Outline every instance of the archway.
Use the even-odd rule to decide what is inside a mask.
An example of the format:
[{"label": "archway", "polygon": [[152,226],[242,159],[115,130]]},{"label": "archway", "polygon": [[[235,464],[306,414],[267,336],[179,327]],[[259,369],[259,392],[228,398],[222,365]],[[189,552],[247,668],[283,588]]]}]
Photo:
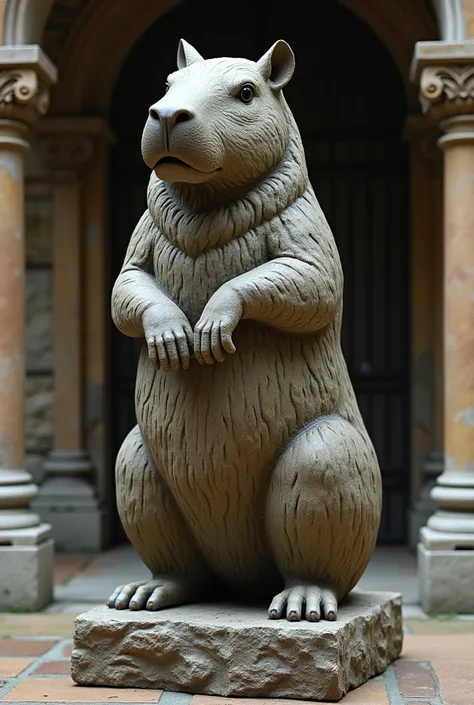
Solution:
[{"label": "archway", "polygon": [[[409,175],[407,154],[401,138],[406,114],[406,98],[402,78],[385,46],[370,28],[343,6],[331,0],[321,0],[312,11],[312,23],[304,23],[305,7],[302,0],[297,0],[290,15],[283,0],[274,0],[270,12],[265,0],[240,2],[238,17],[229,23],[229,14],[217,0],[187,1],[172,9],[146,31],[134,47],[120,73],[111,103],[110,122],[119,139],[111,158],[110,232],[111,284],[120,267],[129,237],[145,206],[145,193],[148,173],[139,156],[140,137],[148,107],[160,95],[167,74],[175,68],[176,47],[180,35],[193,42],[204,56],[239,55],[257,58],[281,35],[291,43],[297,56],[297,73],[285,93],[302,131],[312,182],[335,234],[346,275],[343,347],[364,417],[379,454],[384,481],[384,509],[380,541],[398,543],[405,541],[405,511],[407,504],[409,456],[409,276],[408,250],[409,236]],[[137,343],[113,332],[112,391],[114,452],[134,421],[133,398]]]}]

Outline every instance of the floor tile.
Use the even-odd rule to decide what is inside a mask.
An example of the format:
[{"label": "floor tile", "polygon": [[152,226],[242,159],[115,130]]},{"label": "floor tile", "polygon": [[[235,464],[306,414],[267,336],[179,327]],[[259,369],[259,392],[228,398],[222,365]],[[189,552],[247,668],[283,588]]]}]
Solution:
[{"label": "floor tile", "polygon": [[51,649],[57,642],[56,640],[29,640],[31,639],[0,638],[0,656],[7,656],[11,657],[18,656],[41,656]]},{"label": "floor tile", "polygon": [[385,685],[383,682],[369,682],[350,692],[343,698],[339,701],[339,705],[389,705],[389,702]]},{"label": "floor tile", "polygon": [[31,677],[22,681],[4,697],[2,702],[43,702],[88,703],[101,703],[105,702],[120,703],[157,703],[162,691],[152,690],[143,690],[116,688],[95,688],[78,686],[69,678],[62,678],[58,677],[48,678]]},{"label": "floor tile", "polygon": [[71,667],[70,660],[66,659],[65,660],[53,661],[46,661],[40,664],[30,675],[70,675]]},{"label": "floor tile", "polygon": [[53,571],[55,584],[61,584],[70,579],[85,567],[90,560],[90,556],[78,554],[59,554],[55,554]]},{"label": "floor tile", "polygon": [[444,705],[474,705],[474,634],[458,634],[456,635],[411,635],[406,637],[403,652],[406,659],[429,662],[439,682],[441,699]]},{"label": "floor tile", "polygon": [[395,665],[395,669],[401,693],[406,698],[432,698],[436,696],[436,689],[437,685],[434,679],[430,668],[423,665],[417,662],[401,658]]},{"label": "floor tile", "polygon": [[62,656],[66,658],[70,658],[71,657],[74,646],[73,644],[67,644],[64,648],[62,652]]},{"label": "floor tile", "polygon": [[[221,697],[197,695],[192,698],[191,705],[314,705],[320,701],[307,701],[284,699],[266,698]],[[389,705],[386,689],[384,683],[380,681],[371,681],[350,692],[339,701],[339,705]]]},{"label": "floor tile", "polygon": [[431,634],[435,635],[452,634],[474,634],[474,620],[459,620],[427,619],[417,620],[405,619],[404,624],[410,627],[412,634],[416,635]]},{"label": "floor tile", "polygon": [[75,614],[47,614],[43,613],[25,614],[20,614],[0,613],[0,637],[8,635],[9,637],[20,636],[47,636],[67,637],[72,638]]},{"label": "floor tile", "polygon": [[31,665],[33,659],[29,658],[11,657],[6,657],[2,656],[0,659],[0,678],[10,678],[18,676],[24,669]]}]

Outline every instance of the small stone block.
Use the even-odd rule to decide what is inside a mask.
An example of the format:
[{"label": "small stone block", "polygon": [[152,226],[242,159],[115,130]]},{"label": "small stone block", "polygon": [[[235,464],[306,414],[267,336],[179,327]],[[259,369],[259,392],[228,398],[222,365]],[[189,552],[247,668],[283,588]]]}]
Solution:
[{"label": "small stone block", "polygon": [[157,612],[117,610],[100,607],[78,616],[75,623],[74,646],[71,663],[73,680],[82,685],[158,688],[171,691],[220,696],[259,697],[337,701],[350,689],[357,687],[384,670],[400,654],[403,640],[400,595],[393,593],[373,593],[354,591],[340,608],[337,621],[315,623],[268,619],[264,607],[205,604],[177,607]]},{"label": "small stone block", "polygon": [[474,550],[433,550],[419,543],[418,548],[418,562],[421,600],[424,611],[429,614],[435,613],[444,614],[455,613],[474,614]]},{"label": "small stone block", "polygon": [[16,608],[26,608],[34,610],[39,610],[45,607],[53,600],[53,570],[54,544],[52,539],[48,539],[36,545],[14,545],[0,546],[0,564],[2,568],[2,581],[0,587],[0,611]]}]

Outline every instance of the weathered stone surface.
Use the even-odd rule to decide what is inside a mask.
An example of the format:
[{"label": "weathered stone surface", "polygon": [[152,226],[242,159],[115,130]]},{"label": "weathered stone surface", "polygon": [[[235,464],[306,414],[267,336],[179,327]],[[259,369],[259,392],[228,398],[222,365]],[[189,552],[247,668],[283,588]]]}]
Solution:
[{"label": "weathered stone surface", "polygon": [[50,372],[53,366],[52,359],[52,274],[51,270],[28,270],[26,279],[27,291],[27,343],[26,366],[28,372]]},{"label": "weathered stone surface", "polygon": [[147,611],[112,610],[100,607],[78,616],[75,623],[74,648],[72,656],[72,677],[79,684],[87,685],[153,688],[225,696],[271,697],[328,700],[338,700],[350,689],[358,686],[385,669],[400,653],[402,644],[401,600],[399,594],[355,592],[340,607],[338,621],[315,623],[268,619],[264,608],[222,605],[183,606],[154,613]]},{"label": "weathered stone surface", "polygon": [[53,402],[53,381],[51,376],[31,376],[26,378],[26,442],[27,452],[36,455],[44,454],[52,447],[53,437],[52,400]]}]

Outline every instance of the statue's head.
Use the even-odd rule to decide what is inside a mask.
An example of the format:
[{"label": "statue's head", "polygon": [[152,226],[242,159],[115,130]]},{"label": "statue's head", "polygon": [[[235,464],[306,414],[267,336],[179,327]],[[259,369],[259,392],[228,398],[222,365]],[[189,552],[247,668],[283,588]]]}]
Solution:
[{"label": "statue's head", "polygon": [[224,58],[206,60],[188,43],[181,39],[178,51],[178,70],[169,76],[164,96],[150,108],[142,139],[142,154],[145,162],[162,181],[201,184],[210,181],[233,184],[244,184],[258,179],[278,164],[285,151],[289,132],[288,110],[281,92],[292,77],[295,65],[293,52],[286,42],[279,40],[256,62],[244,59]]}]

